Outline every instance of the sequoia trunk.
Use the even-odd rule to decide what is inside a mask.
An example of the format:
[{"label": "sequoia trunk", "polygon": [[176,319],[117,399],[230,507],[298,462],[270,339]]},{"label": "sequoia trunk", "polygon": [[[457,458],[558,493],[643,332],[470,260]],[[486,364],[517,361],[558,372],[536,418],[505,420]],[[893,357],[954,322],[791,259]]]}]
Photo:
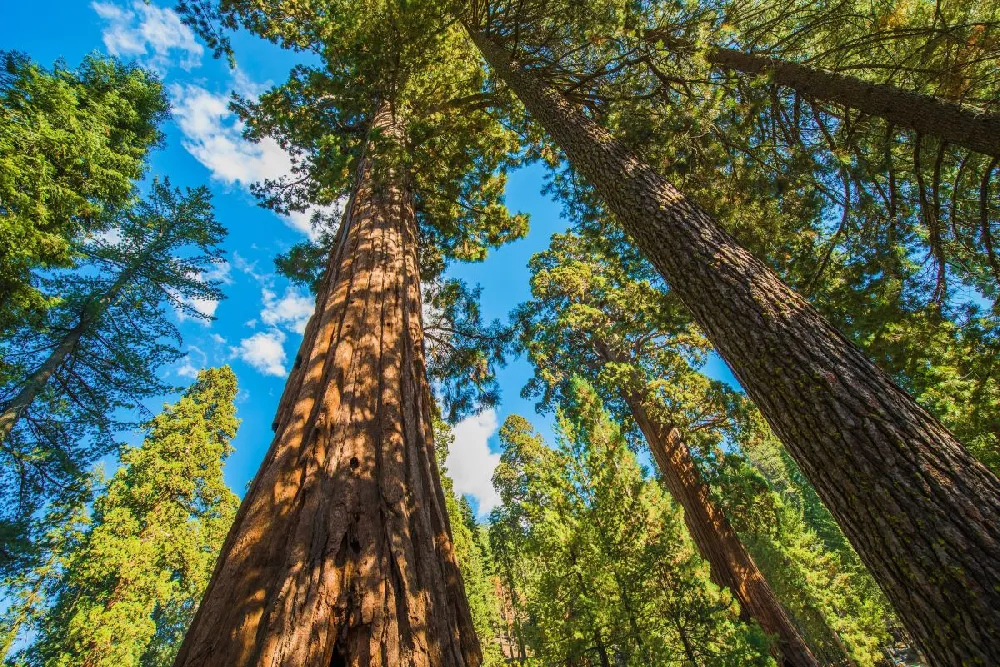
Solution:
[{"label": "sequoia trunk", "polygon": [[689,449],[677,429],[652,418],[638,395],[626,394],[624,399],[644,436],[668,490],[684,511],[685,524],[702,557],[709,562],[711,579],[717,585],[728,588],[739,601],[743,617],[755,619],[766,633],[778,636],[780,657],[787,666],[819,666],[817,661],[721,509],[711,500],[709,488],[701,479]]},{"label": "sequoia trunk", "polygon": [[578,109],[526,72],[483,33],[469,31],[496,75],[505,82],[566,155],[572,167],[584,177],[684,303],[813,485],[894,605],[905,625],[936,665],[1000,664],[1000,481],[973,458],[951,434],[763,264],[740,246],[708,215]]},{"label": "sequoia trunk", "polygon": [[881,118],[893,125],[936,137],[943,141],[993,156],[1000,156],[1000,115],[979,113],[965,106],[888,85],[867,82],[858,78],[819,69],[798,63],[727,48],[712,48],[705,53],[706,61],[720,68],[755,75],[768,75],[777,85],[793,89],[805,97],[844,105],[870,116]]},{"label": "sequoia trunk", "polygon": [[[316,306],[278,408],[273,443],[240,508],[205,595],[176,660],[177,667],[213,665],[323,667],[342,665],[461,666],[480,664],[481,657],[454,551],[433,445],[430,393],[425,371],[414,198],[403,170],[380,162],[376,151],[369,151],[358,164],[355,187],[319,292]],[[404,138],[390,108],[382,107],[374,118],[374,136]]]}]

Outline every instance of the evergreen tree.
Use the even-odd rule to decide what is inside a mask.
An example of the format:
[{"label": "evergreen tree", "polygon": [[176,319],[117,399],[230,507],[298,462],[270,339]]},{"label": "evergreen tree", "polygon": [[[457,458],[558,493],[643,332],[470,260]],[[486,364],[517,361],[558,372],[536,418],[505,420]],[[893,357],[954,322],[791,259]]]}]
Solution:
[{"label": "evergreen tree", "polygon": [[[757,52],[777,53],[882,81],[886,67],[909,88],[965,99],[987,109],[997,87],[994,48],[975,35],[995,29],[990,6],[946,3],[936,10],[930,3],[838,4],[833,6],[779,2],[757,8],[735,3],[698,12],[627,10],[617,24],[606,19],[590,42],[598,63],[590,75],[585,62],[564,88],[582,96],[599,119],[729,230],[739,242],[771,267],[943,423],[987,466],[996,466],[1000,445],[991,395],[999,380],[993,363],[999,323],[991,303],[997,287],[991,259],[992,228],[1000,216],[989,158],[891,127],[877,119],[779,87],[767,78],[725,77],[693,55],[703,46],[723,39]],[[554,190],[582,217],[606,225],[592,192],[568,170],[555,175]],[[949,80],[956,88],[946,95],[940,88]],[[575,49],[571,62],[588,60]]]},{"label": "evergreen tree", "polygon": [[86,536],[90,523],[89,503],[93,500],[93,488],[101,480],[95,475],[78,480],[66,493],[54,501],[37,521],[40,525],[33,527],[33,532],[41,535],[40,544],[35,545],[34,566],[22,568],[4,577],[0,584],[0,590],[8,606],[0,618],[0,664],[8,664],[6,660],[17,640],[26,637],[28,632],[37,630],[40,621],[44,618],[47,606],[58,596],[67,562]]},{"label": "evergreen tree", "polygon": [[170,665],[212,571],[215,559],[234,517],[239,500],[224,483],[222,464],[232,450],[230,443],[240,423],[235,415],[236,377],[228,367],[200,371],[198,379],[174,404],[169,405],[147,425],[148,432],[142,446],[125,450],[120,467],[96,502],[91,528],[68,557],[52,607],[41,622],[39,639],[26,653],[29,665]]},{"label": "evergreen tree", "polygon": [[505,26],[486,12],[468,16],[469,33],[500,81],[510,88],[586,180],[665,279],[727,362],[823,499],[890,599],[911,633],[928,655],[941,661],[995,661],[1000,637],[991,630],[971,632],[971,627],[1000,627],[1000,622],[985,620],[997,615],[1000,571],[986,563],[1000,563],[1000,542],[995,519],[1000,513],[1000,482],[943,427],[771,271],[736,242],[715,220],[576,106],[519,63],[518,54],[531,47],[531,37],[520,24]]},{"label": "evergreen tree", "polygon": [[504,502],[494,513],[491,538],[515,560],[513,597],[518,598],[526,624],[523,629],[529,653],[545,663],[600,664],[763,664],[770,663],[762,635],[739,622],[733,599],[708,581],[707,569],[684,538],[679,513],[642,472],[620,432],[601,409],[598,397],[584,382],[576,380],[558,424],[563,435],[557,449],[549,450],[522,418],[510,416],[500,433],[505,450],[493,481]]},{"label": "evergreen tree", "polygon": [[518,151],[517,136],[484,111],[483,73],[459,27],[441,22],[446,4],[342,1],[185,3],[186,15],[216,46],[225,47],[211,26],[244,27],[287,48],[317,53],[318,65],[294,67],[288,82],[251,101],[236,103],[251,139],[272,137],[293,154],[295,177],[287,183],[265,183],[258,191],[265,204],[280,211],[331,202],[348,194],[348,203],[317,289],[317,304],[278,409],[273,445],[247,495],[220,563],[179,654],[177,665],[286,663],[306,666],[338,664],[475,665],[483,661],[449,529],[446,503],[433,454],[432,403],[423,347],[421,280],[432,282],[449,259],[483,259],[487,249],[523,235],[527,220],[509,214],[503,202],[504,171]]},{"label": "evergreen tree", "polygon": [[59,61],[48,71],[18,52],[0,52],[0,295],[0,333],[44,309],[55,295],[39,292],[37,270],[70,267],[76,258],[74,244],[84,232],[98,232],[108,224],[115,209],[127,205],[132,196],[132,183],[145,173],[147,152],[161,142],[162,136],[158,126],[169,110],[162,84],[148,71],[96,56],[87,57],[75,71]]},{"label": "evergreen tree", "polygon": [[[517,309],[517,329],[536,371],[525,393],[539,397],[542,409],[560,401],[575,373],[586,376],[631,435],[649,448],[667,490],[684,510],[684,520],[699,552],[710,563],[713,582],[732,591],[747,618],[756,618],[764,629],[782,636],[788,661],[813,659],[794,650],[803,618],[817,616],[814,608],[829,599],[828,593],[813,588],[806,594],[785,588],[778,596],[769,581],[784,566],[818,579],[831,571],[841,580],[837,594],[848,600],[870,592],[853,579],[865,577],[861,567],[838,567],[839,562],[819,566],[811,553],[781,551],[780,545],[757,550],[757,542],[745,547],[736,527],[754,526],[759,533],[802,541],[806,526],[790,518],[772,531],[775,514],[787,510],[769,496],[766,485],[757,484],[739,449],[747,431],[737,426],[747,419],[745,402],[718,382],[711,382],[699,373],[710,347],[692,326],[680,305],[666,292],[654,271],[619,236],[555,235],[549,249],[531,258],[533,299]],[[858,639],[865,653],[869,642],[886,638],[883,623],[868,616],[828,615],[811,624],[803,634],[806,642],[822,650],[821,663],[846,658],[836,644],[823,622],[836,620],[842,632]],[[768,555],[770,568],[760,568],[755,562],[760,554]],[[853,554],[848,546],[841,545],[849,559]],[[832,532],[842,537],[834,523]],[[733,495],[744,499],[733,503]]]},{"label": "evergreen tree", "polygon": [[78,245],[79,267],[55,273],[44,280],[44,292],[59,299],[39,323],[22,325],[0,344],[9,365],[2,389],[0,432],[4,507],[2,517],[14,536],[42,504],[83,474],[98,458],[114,450],[113,432],[124,426],[121,412],[141,410],[141,400],[163,393],[168,387],[156,374],[163,364],[179,358],[180,337],[164,306],[171,305],[193,318],[208,318],[194,306],[200,300],[222,299],[218,281],[212,274],[222,260],[220,246],[225,231],[215,219],[206,187],[181,192],[164,181],[153,181],[148,198],[116,211],[107,225],[109,233],[89,236]]}]

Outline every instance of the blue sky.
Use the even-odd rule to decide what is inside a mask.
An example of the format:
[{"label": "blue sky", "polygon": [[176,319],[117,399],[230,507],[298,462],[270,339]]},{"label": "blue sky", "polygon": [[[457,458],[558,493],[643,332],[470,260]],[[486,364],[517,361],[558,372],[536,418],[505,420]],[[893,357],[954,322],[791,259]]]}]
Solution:
[{"label": "blue sky", "polygon": [[[225,471],[228,483],[240,496],[255,472],[271,440],[270,426],[289,364],[301,340],[301,332],[314,304],[312,297],[275,274],[272,258],[308,234],[308,214],[285,218],[259,208],[247,190],[249,183],[288,172],[288,156],[274,143],[249,144],[241,139],[238,125],[226,105],[232,90],[251,96],[282,80],[298,57],[248,35],[238,35],[234,41],[238,64],[236,71],[212,57],[173,13],[169,0],[147,3],[140,0],[58,0],[45,4],[45,19],[40,21],[37,3],[3,2],[0,48],[21,50],[46,67],[60,57],[73,67],[87,54],[97,51],[135,60],[159,72],[169,90],[173,115],[164,127],[167,145],[152,156],[150,176],[168,176],[175,186],[209,185],[215,197],[216,216],[230,231],[225,245],[227,264],[222,272],[227,299],[219,303],[202,303],[199,307],[217,318],[210,325],[189,319],[178,321],[188,356],[163,373],[172,384],[187,384],[200,367],[230,363],[239,378],[238,410],[243,422]],[[455,265],[450,274],[482,286],[484,316],[501,319],[528,295],[527,259],[545,247],[550,236],[568,226],[559,214],[561,207],[540,194],[545,172],[537,164],[512,174],[506,197],[511,208],[531,214],[531,230],[526,238],[494,252],[483,263]],[[478,508],[485,510],[498,501],[488,481],[498,458],[495,432],[508,414],[519,413],[530,419],[543,434],[550,435],[552,419],[535,413],[532,404],[518,395],[531,372],[527,362],[518,358],[501,371],[502,405],[456,425],[456,442],[447,466],[459,492],[469,494]],[[708,369],[715,376],[729,376],[718,360]]]}]

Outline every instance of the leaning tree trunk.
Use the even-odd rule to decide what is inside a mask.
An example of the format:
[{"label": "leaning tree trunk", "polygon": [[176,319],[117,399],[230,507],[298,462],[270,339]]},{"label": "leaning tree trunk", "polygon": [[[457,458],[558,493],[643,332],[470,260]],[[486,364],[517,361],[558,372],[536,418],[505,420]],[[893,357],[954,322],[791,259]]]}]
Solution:
[{"label": "leaning tree trunk", "polygon": [[719,68],[747,74],[768,76],[777,85],[795,90],[806,98],[841,104],[870,116],[881,118],[890,124],[939,138],[940,140],[993,156],[1000,156],[1000,115],[980,113],[963,105],[941,100],[929,95],[908,91],[895,86],[868,82],[858,78],[820,69],[794,62],[728,48],[710,48],[705,54],[706,61]]},{"label": "leaning tree trunk", "polygon": [[710,564],[710,577],[715,584],[730,589],[740,604],[742,617],[756,620],[766,633],[777,636],[780,655],[774,656],[790,667],[819,666],[818,662],[723,512],[711,499],[709,488],[702,480],[687,445],[676,428],[652,417],[639,396],[627,392],[623,398],[647,442],[668,491],[684,511],[684,520],[690,534],[701,555]]},{"label": "leaning tree trunk", "polygon": [[24,415],[55,373],[76,350],[82,337],[96,326],[127,284],[132,280],[138,267],[147,259],[154,247],[151,247],[125,269],[108,289],[84,303],[77,324],[67,331],[43,363],[29,375],[20,391],[3,408],[0,418],[0,444],[7,440],[20,419]]},{"label": "leaning tree trunk", "polygon": [[[341,665],[460,666],[481,664],[481,655],[456,560],[433,445],[430,393],[425,371],[414,198],[403,170],[380,163],[373,149],[359,163],[355,186],[304,339],[278,408],[273,443],[240,508],[202,602],[176,660],[176,667],[282,665],[290,667],[328,667]],[[404,140],[391,109],[382,107],[374,118],[374,136]]]},{"label": "leaning tree trunk", "polygon": [[1000,665],[1000,482],[941,425],[769,269],[738,244],[713,219],[583,113],[525,71],[485,34],[471,29],[470,35],[497,76],[504,81],[587,181],[688,308],[799,465],[896,608],[905,625],[935,665]]},{"label": "leaning tree trunk", "polygon": [[[710,578],[716,585],[729,589],[740,604],[741,617],[745,620],[754,619],[765,632],[778,638],[775,657],[789,667],[818,667],[819,663],[721,509],[712,499],[709,487],[702,479],[689,448],[674,425],[653,416],[641,394],[634,390],[622,390],[620,395],[643,435],[670,496],[683,508],[685,524],[700,554],[710,564]],[[599,336],[594,341],[598,357],[604,365],[623,361]]]}]

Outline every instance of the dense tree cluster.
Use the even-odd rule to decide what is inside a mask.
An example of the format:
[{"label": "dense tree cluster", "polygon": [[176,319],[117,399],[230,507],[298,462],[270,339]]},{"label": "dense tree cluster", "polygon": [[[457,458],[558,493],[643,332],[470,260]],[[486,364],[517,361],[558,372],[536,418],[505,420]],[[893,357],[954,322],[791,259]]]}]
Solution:
[{"label": "dense tree cluster", "polygon": [[[274,258],[279,272],[310,289],[317,300],[273,420],[271,445],[241,502],[221,472],[237,430],[235,374],[227,367],[206,369],[156,416],[145,406],[175,391],[162,371],[183,349],[173,313],[210,320],[198,304],[220,300],[225,224],[216,219],[207,187],[182,190],[147,172],[169,105],[156,74],[100,55],[47,69],[20,52],[0,55],[0,659],[25,666],[120,665],[472,666],[483,665],[885,665],[904,647],[931,665],[1000,665],[1000,309],[1000,3],[966,1],[626,0],[179,0],[176,10],[218,56],[240,57],[229,37],[240,30],[306,56],[271,90],[231,102],[249,141],[274,141],[291,156],[291,175],[252,187],[261,206],[285,214],[321,206],[315,237]],[[570,227],[529,261],[531,296],[503,321],[484,318],[480,289],[449,276],[452,263],[475,261],[528,233],[528,219],[505,202],[507,175],[528,162],[541,162]],[[534,370],[523,394],[556,419],[556,441],[548,442],[520,415],[505,419],[493,483],[501,503],[482,521],[446,474],[454,423],[500,402],[499,367],[520,353]],[[721,358],[741,386],[713,380],[706,371]],[[119,466],[107,480],[97,463],[109,455]],[[138,447],[120,443],[136,427],[145,437]]]}]

